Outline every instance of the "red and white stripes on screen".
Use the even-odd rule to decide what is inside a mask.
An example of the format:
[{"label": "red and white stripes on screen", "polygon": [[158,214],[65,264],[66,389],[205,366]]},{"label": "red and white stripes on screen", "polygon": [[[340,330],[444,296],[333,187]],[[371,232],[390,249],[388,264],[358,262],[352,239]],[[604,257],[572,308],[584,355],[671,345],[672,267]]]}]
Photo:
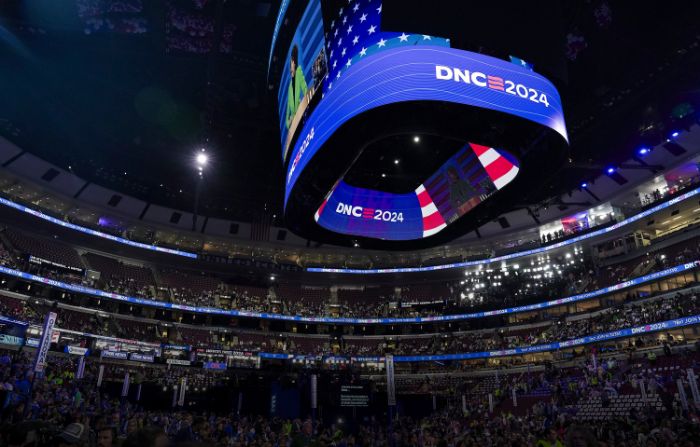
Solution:
[{"label": "red and white stripes on screen", "polygon": [[496,149],[471,143],[472,148],[494,184],[499,190],[512,181],[517,175],[519,171],[519,167],[505,157]]},{"label": "red and white stripes on screen", "polygon": [[423,237],[427,237],[437,233],[446,227],[446,224],[443,217],[439,212],[437,208],[425,187],[421,184],[415,191],[417,197],[421,208],[423,224]]},{"label": "red and white stripes on screen", "polygon": [[321,215],[326,205],[328,200],[329,194],[323,201],[321,205],[315,213],[314,216],[315,221],[318,222]]}]

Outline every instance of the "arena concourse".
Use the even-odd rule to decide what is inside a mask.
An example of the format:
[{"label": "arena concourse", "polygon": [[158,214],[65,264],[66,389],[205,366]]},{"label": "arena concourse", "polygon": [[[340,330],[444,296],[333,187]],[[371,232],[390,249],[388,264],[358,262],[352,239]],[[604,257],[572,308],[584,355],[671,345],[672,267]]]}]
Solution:
[{"label": "arena concourse", "polygon": [[606,0],[499,5],[395,0],[69,0],[54,2],[0,1],[0,445],[11,447],[75,446],[381,447],[562,446],[687,447],[700,445],[700,62],[699,5],[615,4]]}]

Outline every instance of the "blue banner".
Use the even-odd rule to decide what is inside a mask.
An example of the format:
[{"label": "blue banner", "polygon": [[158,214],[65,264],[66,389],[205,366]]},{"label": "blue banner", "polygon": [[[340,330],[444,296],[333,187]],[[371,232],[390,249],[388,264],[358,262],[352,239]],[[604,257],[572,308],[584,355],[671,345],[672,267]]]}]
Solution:
[{"label": "blue banner", "polygon": [[49,285],[58,288],[75,292],[134,304],[206,314],[225,315],[233,317],[245,317],[287,321],[340,324],[380,324],[384,325],[393,324],[420,323],[454,321],[479,318],[537,310],[589,299],[666,277],[676,275],[693,269],[700,265],[700,261],[694,261],[640,277],[597,290],[576,295],[534,304],[466,314],[442,315],[423,317],[399,318],[355,318],[333,317],[311,317],[239,310],[228,310],[217,308],[192,306],[152,300],[143,298],[125,296],[80,285],[67,283],[0,266],[0,272],[12,276]]},{"label": "blue banner", "polygon": [[127,360],[128,356],[128,352],[110,351],[102,351],[101,353],[101,357],[104,358],[110,358],[114,359]]},{"label": "blue banner", "polygon": [[36,373],[43,373],[44,370],[47,364],[47,357],[50,347],[54,328],[57,318],[57,312],[48,312],[45,317],[40,341],[35,358],[33,370]]},{"label": "blue banner", "polygon": [[152,355],[143,354],[139,353],[131,353],[129,356],[129,360],[141,362],[145,362],[152,363],[154,362],[154,356]]},{"label": "blue banner", "polygon": [[64,347],[64,352],[70,354],[81,356],[85,356],[89,355],[89,350],[90,349],[79,346],[68,345]]},{"label": "blue banner", "polygon": [[24,327],[28,326],[28,323],[24,322],[0,315],[0,323],[10,324],[15,325],[24,326]]},{"label": "blue banner", "polygon": [[262,358],[271,359],[286,360],[292,358],[293,356],[292,354],[288,354],[272,353],[259,352],[258,355]]},{"label": "blue banner", "polygon": [[184,345],[166,344],[162,344],[161,346],[163,350],[168,349],[186,351],[190,351],[191,349],[190,345]]},{"label": "blue banner", "polygon": [[228,365],[224,362],[206,362],[202,365],[204,369],[219,370],[226,370]]}]

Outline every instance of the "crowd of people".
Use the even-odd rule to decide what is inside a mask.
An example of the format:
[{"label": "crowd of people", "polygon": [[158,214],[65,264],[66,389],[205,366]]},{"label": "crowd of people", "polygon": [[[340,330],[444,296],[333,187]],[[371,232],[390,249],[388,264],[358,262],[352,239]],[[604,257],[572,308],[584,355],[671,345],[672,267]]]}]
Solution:
[{"label": "crowd of people", "polygon": [[[104,272],[97,278],[74,271],[56,268],[48,264],[31,263],[10,248],[0,244],[0,261],[3,265],[59,281],[98,289],[123,295],[188,305],[259,312],[288,314],[309,317],[327,316],[353,318],[375,318],[386,317],[405,318],[496,309],[517,304],[525,304],[579,293],[606,285],[590,279],[597,276],[588,262],[581,262],[559,266],[560,273],[556,275],[543,275],[536,269],[525,269],[520,272],[515,271],[506,279],[494,273],[492,278],[483,275],[468,279],[436,284],[417,294],[408,286],[402,286],[400,296],[385,291],[381,294],[368,289],[366,299],[351,300],[345,299],[334,301],[329,299],[305,298],[303,289],[281,293],[265,287],[240,287],[212,277],[207,277],[210,288],[190,287],[181,284],[151,283],[121,274]],[[477,294],[462,292],[470,280],[484,283]],[[524,287],[523,283],[532,283],[532,287]],[[153,276],[149,271],[147,276]]]},{"label": "crowd of people", "polygon": [[[296,315],[308,317],[328,316],[353,318],[410,317],[439,315],[497,309],[510,306],[528,304],[582,293],[625,281],[632,277],[656,271],[696,259],[700,254],[700,240],[693,240],[622,263],[601,267],[579,255],[566,254],[532,261],[518,269],[514,264],[507,269],[476,269],[467,273],[464,279],[416,286],[403,285],[398,289],[367,288],[355,295],[341,295],[339,290],[337,299],[331,299],[328,289],[322,296],[306,296],[303,288],[279,290],[278,286],[242,287],[227,282],[214,276],[173,271],[168,275],[192,279],[206,285],[188,286],[187,281],[156,281],[156,266],[136,266],[132,264],[113,272],[105,271],[97,278],[75,271],[57,268],[47,263],[40,264],[28,262],[26,254],[10,246],[4,246],[0,237],[0,264],[49,278],[99,289],[124,295],[197,306]],[[122,265],[120,261],[110,260],[111,265]],[[128,272],[138,273],[141,277],[131,277]]]},{"label": "crowd of people", "polygon": [[[425,417],[397,416],[388,424],[387,414],[379,410],[373,416],[363,416],[351,421],[326,421],[307,418],[290,419],[233,413],[218,414],[213,410],[189,411],[177,408],[162,410],[147,408],[132,399],[112,395],[97,385],[97,364],[88,362],[83,378],[76,377],[74,359],[52,353],[45,375],[34,377],[31,372],[32,356],[27,352],[0,351],[0,443],[8,446],[155,447],[178,446],[302,447],[315,446],[421,447],[516,446],[621,446],[636,447],[697,445],[700,434],[700,415],[693,401],[681,406],[673,396],[672,384],[679,374],[641,374],[612,358],[602,359],[595,365],[590,359],[579,366],[561,369],[551,368],[541,373],[488,378],[493,385],[490,389],[463,383],[449,393],[465,393],[465,405],[447,405]],[[643,381],[652,396],[662,395],[664,405],[632,409],[627,414],[596,422],[587,421],[578,414],[577,403],[594,396],[611,396]],[[151,368],[136,372],[126,366],[106,365],[103,381],[117,380],[130,371],[135,384],[149,381],[168,387],[186,376],[193,383],[213,387],[228,386],[221,379],[206,375],[199,378],[185,369],[170,370]],[[521,397],[536,390],[547,390],[544,398],[518,412],[505,407],[513,388]],[[496,396],[491,408],[487,394]],[[696,359],[691,367],[698,368]]]},{"label": "crowd of people", "polygon": [[[493,328],[423,336],[405,337],[397,336],[372,337],[348,335],[340,338],[310,337],[302,335],[265,333],[257,331],[234,330],[228,338],[217,336],[207,328],[199,329],[195,326],[169,326],[165,332],[156,323],[145,320],[108,317],[97,312],[89,313],[66,309],[59,310],[58,327],[102,335],[136,339],[153,342],[187,343],[194,346],[269,352],[314,355],[334,354],[375,356],[390,353],[397,355],[427,355],[500,350],[574,339],[589,335],[655,323],[700,314],[700,300],[695,292],[668,294],[656,299],[639,301],[630,296],[630,302],[605,308],[584,318],[564,319],[554,316],[536,324],[503,328],[496,321]],[[0,301],[0,315],[39,325],[48,307],[40,302],[32,303],[16,298],[2,297]],[[670,343],[678,343],[684,340],[673,340],[671,335]]]},{"label": "crowd of people", "polygon": [[609,308],[592,317],[569,321],[553,320],[550,325],[520,330],[511,334],[500,329],[436,335],[430,338],[418,337],[381,340],[372,344],[359,338],[357,344],[347,341],[343,350],[356,355],[369,355],[390,352],[399,355],[443,354],[459,352],[470,352],[507,349],[574,339],[588,335],[625,328],[639,326],[682,317],[700,314],[700,301],[695,293],[683,294],[679,293],[659,300]]}]

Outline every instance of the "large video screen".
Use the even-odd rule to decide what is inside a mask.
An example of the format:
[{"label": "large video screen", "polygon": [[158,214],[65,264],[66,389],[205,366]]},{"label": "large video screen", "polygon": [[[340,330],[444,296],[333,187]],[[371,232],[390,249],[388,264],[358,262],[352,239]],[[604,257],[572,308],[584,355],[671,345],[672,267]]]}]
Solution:
[{"label": "large video screen", "polygon": [[287,52],[279,83],[278,103],[283,161],[296,141],[295,137],[326,92],[333,88],[333,82],[339,80],[343,74],[351,69],[353,63],[377,53],[399,46],[428,44],[448,47],[448,42],[444,39],[420,35],[409,35],[393,32],[383,32],[380,28],[381,10],[381,0],[368,0],[349,2],[342,0],[309,0]]},{"label": "large video screen", "polygon": [[342,180],[338,182],[323,202],[314,216],[317,223],[324,228],[338,233],[385,240],[414,240],[431,236],[439,232],[487,199],[514,179],[519,171],[517,160],[506,151],[470,143],[460,149],[424,182],[411,192],[400,194],[355,187]]},{"label": "large video screen", "polygon": [[519,168],[516,160],[508,152],[471,143],[463,148],[424,183],[425,188],[446,223],[450,224],[468,212],[515,178]]},{"label": "large video screen", "polygon": [[310,0],[297,28],[288,51],[280,81],[278,95],[278,108],[280,119],[281,140],[284,160],[290,146],[292,137],[304,118],[312,109],[319,99],[316,94],[321,92],[319,88],[327,73],[327,61],[324,45],[324,35],[322,13],[320,0]]},{"label": "large video screen", "polygon": [[372,109],[394,103],[409,101],[432,101],[456,103],[495,111],[515,116],[549,128],[568,140],[560,97],[554,85],[542,76],[520,65],[481,54],[450,48],[450,40],[441,37],[384,30],[381,23],[382,8],[380,0],[368,0],[349,3],[345,0],[309,0],[287,51],[278,91],[282,151],[286,166],[285,206],[299,176],[314,155],[340,126],[352,118]]}]

